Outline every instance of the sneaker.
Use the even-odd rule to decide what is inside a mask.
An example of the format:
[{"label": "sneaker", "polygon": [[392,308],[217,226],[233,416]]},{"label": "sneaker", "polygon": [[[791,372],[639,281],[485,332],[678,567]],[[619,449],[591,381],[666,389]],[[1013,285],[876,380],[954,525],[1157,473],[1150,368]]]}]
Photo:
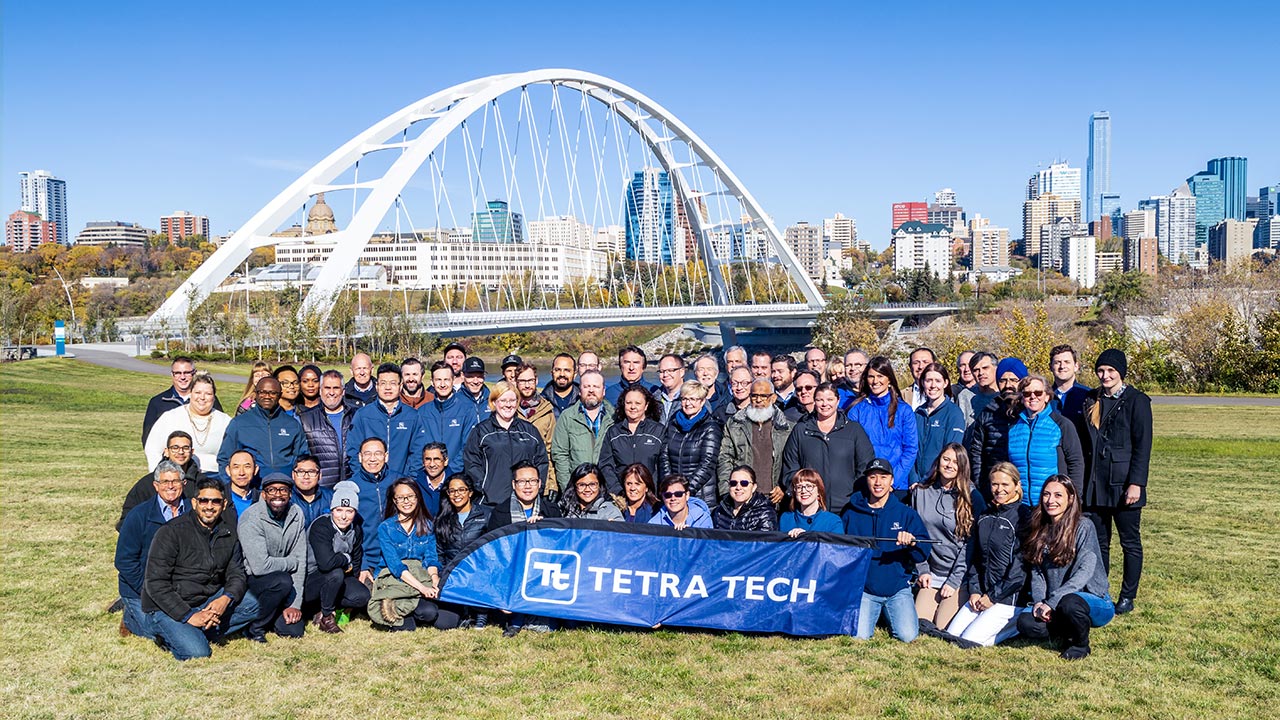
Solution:
[{"label": "sneaker", "polygon": [[536,624],[529,624],[523,627],[528,631],[536,633],[549,633],[553,631],[551,627],[546,624],[538,623]]},{"label": "sneaker", "polygon": [[1065,660],[1079,660],[1087,657],[1090,653],[1090,648],[1087,646],[1070,646],[1061,653],[1060,657]]},{"label": "sneaker", "polygon": [[245,638],[253,643],[264,644],[268,643],[265,633],[260,631],[254,632],[245,632]]},{"label": "sneaker", "polygon": [[502,634],[504,638],[512,638],[519,634],[522,628],[518,626],[509,626],[504,629],[503,634]]},{"label": "sneaker", "polygon": [[337,622],[333,614],[322,614],[316,624],[321,631],[330,634],[334,634],[343,633],[342,629],[338,626]]}]

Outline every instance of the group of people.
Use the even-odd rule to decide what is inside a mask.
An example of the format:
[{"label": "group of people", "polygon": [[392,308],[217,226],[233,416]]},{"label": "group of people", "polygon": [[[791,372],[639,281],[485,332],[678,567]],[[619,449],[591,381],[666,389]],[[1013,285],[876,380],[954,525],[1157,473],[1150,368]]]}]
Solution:
[{"label": "group of people", "polygon": [[[1098,388],[1079,385],[1080,360],[1070,345],[1052,348],[1052,379],[1029,373],[1023,362],[977,350],[960,355],[953,376],[927,347],[909,354],[910,383],[902,386],[889,358],[853,350],[839,358],[810,347],[802,359],[730,347],[720,357],[663,355],[657,362],[656,384],[644,378],[650,358],[637,346],[624,347],[617,355],[618,380],[606,382],[597,353],[557,354],[544,385],[537,367],[512,354],[501,361],[502,379],[489,385],[484,361],[453,342],[439,360],[376,364],[363,352],[352,359],[346,379],[339,370],[256,363],[233,416],[219,408],[214,379],[181,356],[172,362],[172,386],[148,403],[142,437],[150,473],[129,490],[117,528],[121,633],[153,638],[180,659],[209,655],[209,641],[241,630],[250,641],[265,642],[268,633],[297,638],[308,625],[336,634],[350,612],[366,612],[374,625],[393,630],[505,624],[505,634],[554,628],[552,620],[440,603],[440,570],[482,534],[507,524],[559,517],[752,532],[843,533],[868,539],[873,557],[861,601],[857,636],[869,639],[883,616],[895,638],[911,642],[922,629],[963,645],[990,645],[1017,634],[1060,641],[1065,659],[1089,654],[1089,631],[1134,608],[1142,564],[1140,526],[1151,444],[1150,400],[1124,382],[1128,362],[1121,351],[1105,350],[1094,365]],[[1116,602],[1109,591],[1109,541],[1114,523],[1124,552],[1123,579]]]}]

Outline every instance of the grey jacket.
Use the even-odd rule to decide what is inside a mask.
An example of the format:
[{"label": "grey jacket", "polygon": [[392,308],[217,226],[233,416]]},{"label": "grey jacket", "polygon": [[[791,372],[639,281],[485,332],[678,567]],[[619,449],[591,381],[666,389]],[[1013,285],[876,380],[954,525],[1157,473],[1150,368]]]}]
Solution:
[{"label": "grey jacket", "polygon": [[[956,540],[956,493],[936,486],[919,486],[911,492],[910,505],[920,517],[934,543],[932,551],[925,561],[917,564],[917,572],[922,575],[926,573],[957,590],[961,589],[968,566],[965,540]],[[985,510],[986,506],[981,495],[975,490],[969,494],[972,505],[973,524],[976,525],[977,519]]]},{"label": "grey jacket", "polygon": [[[751,465],[753,458],[751,443],[752,435],[752,421],[748,419],[745,408],[731,416],[724,426],[724,434],[718,460],[718,490],[722,497],[728,493],[728,481],[733,469],[741,465]],[[770,479],[773,486],[781,485],[778,477],[781,472],[783,450],[794,425],[785,416],[781,410],[775,409],[772,420],[772,458],[774,477]]]},{"label": "grey jacket", "polygon": [[1083,592],[1102,597],[1107,596],[1109,588],[1107,574],[1103,565],[1095,527],[1087,518],[1081,518],[1077,529],[1075,558],[1067,567],[1059,567],[1051,564],[1047,558],[1030,567],[1031,581],[1031,599],[1033,603],[1043,602],[1055,610],[1062,598],[1069,594]]},{"label": "grey jacket", "polygon": [[248,575],[259,576],[275,572],[285,572],[291,575],[295,591],[290,607],[301,609],[309,550],[303,513],[298,506],[290,504],[283,521],[276,521],[271,515],[269,508],[264,500],[259,500],[251,505],[239,518],[237,530],[243,554],[245,570]]}]

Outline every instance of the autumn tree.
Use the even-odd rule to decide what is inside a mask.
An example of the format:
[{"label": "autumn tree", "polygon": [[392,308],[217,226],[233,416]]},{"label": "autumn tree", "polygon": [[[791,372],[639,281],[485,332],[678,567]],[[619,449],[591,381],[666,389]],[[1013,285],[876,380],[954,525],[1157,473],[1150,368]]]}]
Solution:
[{"label": "autumn tree", "polygon": [[851,295],[847,295],[830,300],[815,321],[812,332],[813,344],[829,355],[842,355],[850,349],[862,349],[870,355],[878,354],[881,342],[871,317],[870,310]]}]

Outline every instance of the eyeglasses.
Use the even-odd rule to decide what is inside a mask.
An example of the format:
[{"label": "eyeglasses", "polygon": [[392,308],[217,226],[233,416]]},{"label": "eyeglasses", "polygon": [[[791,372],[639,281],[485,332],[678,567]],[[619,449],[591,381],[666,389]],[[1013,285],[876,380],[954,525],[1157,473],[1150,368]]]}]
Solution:
[{"label": "eyeglasses", "polygon": [[734,480],[730,479],[727,483],[729,487],[749,487],[754,481],[748,480]]},{"label": "eyeglasses", "polygon": [[699,403],[703,402],[706,398],[698,397],[686,396],[680,398],[681,403],[686,403],[690,404]]},{"label": "eyeglasses", "polygon": [[802,386],[797,384],[795,387],[796,392],[811,392],[816,390],[816,385],[811,386],[807,385]]},{"label": "eyeglasses", "polygon": [[445,492],[451,496],[465,495],[470,494],[470,490],[464,487],[465,488],[455,488],[449,489]]},{"label": "eyeglasses", "polygon": [[172,452],[192,452],[192,445],[168,445],[166,449]]},{"label": "eyeglasses", "polygon": [[280,381],[281,387],[299,387],[299,382],[297,381]]},{"label": "eyeglasses", "polygon": [[600,486],[598,483],[580,483],[575,486],[579,491],[594,490],[598,490]]},{"label": "eyeglasses", "polygon": [[383,457],[387,454],[383,451],[365,451],[360,453],[361,457],[372,458],[376,458]]},{"label": "eyeglasses", "polygon": [[773,397],[772,393],[751,393],[750,396],[753,399],[768,399]]},{"label": "eyeglasses", "polygon": [[320,475],[320,471],[318,469],[314,470],[295,469],[293,474],[303,477],[316,477]]},{"label": "eyeglasses", "polygon": [[401,385],[401,381],[395,380],[397,381],[378,381],[377,384],[378,387],[391,388],[399,387]]},{"label": "eyeglasses", "polygon": [[394,503],[400,504],[409,502],[416,501],[416,496],[412,495],[398,495],[393,497]]},{"label": "eyeglasses", "polygon": [[541,481],[537,478],[526,478],[524,479],[518,479],[514,480],[514,484],[522,486],[533,485],[537,484]]},{"label": "eyeglasses", "polygon": [[516,383],[523,385],[536,384],[538,378],[535,377],[531,378],[517,378]]},{"label": "eyeglasses", "polygon": [[178,479],[176,480],[155,480],[154,484],[161,487],[179,487],[185,484],[185,479]]},{"label": "eyeglasses", "polygon": [[1045,396],[1047,393],[1041,389],[1037,391],[1023,391],[1021,395],[1025,398],[1036,398]]},{"label": "eyeglasses", "polygon": [[185,376],[194,374],[194,370],[187,370],[185,371],[175,370],[170,373],[175,376]]},{"label": "eyeglasses", "polygon": [[195,497],[194,502],[200,505],[212,505],[221,504],[224,500],[220,497],[215,498],[207,497]]},{"label": "eyeglasses", "polygon": [[262,495],[281,496],[286,496],[290,494],[290,488],[287,486],[278,485],[263,489]]},{"label": "eyeglasses", "polygon": [[810,483],[802,483],[793,485],[794,491],[798,494],[812,492],[816,492],[817,486]]},{"label": "eyeglasses", "polygon": [[663,499],[683,498],[687,493],[687,491],[670,491],[662,493]]},{"label": "eyeglasses", "polygon": [[676,373],[681,372],[684,368],[669,368],[665,369],[659,369],[658,372],[659,375],[667,375]]}]

